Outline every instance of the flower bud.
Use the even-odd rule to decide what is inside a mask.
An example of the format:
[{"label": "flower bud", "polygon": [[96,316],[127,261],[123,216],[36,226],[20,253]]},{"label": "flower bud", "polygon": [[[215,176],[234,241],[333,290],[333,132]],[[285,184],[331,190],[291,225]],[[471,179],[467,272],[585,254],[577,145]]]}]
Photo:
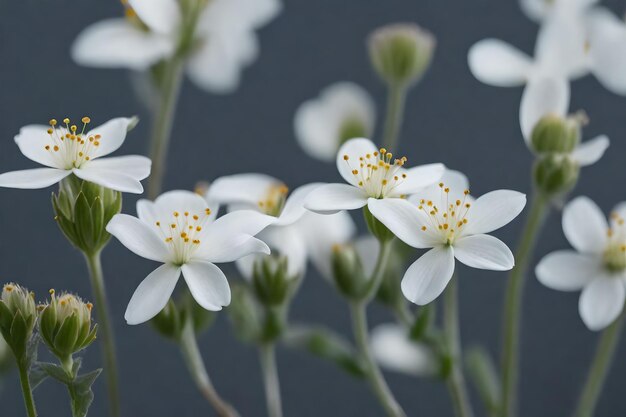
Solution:
[{"label": "flower bud", "polygon": [[290,293],[292,287],[292,283],[296,281],[294,277],[288,275],[288,259],[285,257],[280,257],[272,255],[259,257],[255,262],[253,269],[253,277],[252,282],[254,291],[260,303],[267,306],[278,306],[283,304]]},{"label": "flower bud", "polygon": [[180,338],[185,324],[188,317],[192,320],[193,329],[197,335],[207,329],[213,322],[215,318],[215,313],[207,310],[198,305],[189,292],[187,290],[184,295],[175,302],[172,298],[169,300],[167,305],[150,322],[155,330],[165,337],[176,340]]},{"label": "flower bud", "polygon": [[366,290],[367,285],[367,281],[360,258],[355,248],[351,245],[340,245],[338,244],[332,247],[331,263],[332,262],[333,277],[340,292],[345,296],[349,298],[360,299]]},{"label": "flower bud", "polygon": [[0,375],[6,372],[11,366],[13,362],[10,351],[10,348],[0,333]]},{"label": "flower bud", "polygon": [[394,238],[395,236],[385,225],[372,215],[367,206],[366,205],[363,209],[364,216],[368,229],[373,236],[377,238],[381,242],[385,242],[390,240]]},{"label": "flower bud", "polygon": [[337,143],[339,147],[340,146],[350,139],[362,137],[367,137],[370,133],[370,129],[364,120],[356,117],[348,117],[341,122],[338,133],[339,134]]},{"label": "flower bud", "polygon": [[102,249],[110,238],[110,234],[105,230],[106,226],[113,216],[121,211],[122,200],[121,193],[80,179],[72,175],[62,181],[58,193],[52,195],[52,202],[55,214],[55,219],[64,234],[74,246],[86,253],[94,253]]},{"label": "flower bud", "polygon": [[9,283],[4,286],[0,300],[0,332],[6,342],[13,352],[18,361],[22,361],[26,359],[27,351],[27,346],[31,338],[37,317],[37,311],[34,299],[34,294],[26,289],[16,284]]},{"label": "flower bud", "polygon": [[382,79],[388,83],[393,84],[408,85],[418,80],[423,74],[429,65],[432,57],[435,45],[435,39],[430,33],[413,24],[391,24],[375,30],[370,36],[368,42],[371,63]]},{"label": "flower bud", "polygon": [[569,192],[576,185],[580,169],[578,164],[567,156],[556,154],[548,154],[538,158],[535,164],[534,171],[534,183],[538,190],[548,196],[561,194]]},{"label": "flower bud", "polygon": [[231,305],[226,310],[233,325],[236,335],[242,340],[248,342],[253,342],[259,340],[261,333],[261,326],[260,317],[262,314],[248,287],[243,285],[231,285],[232,298]]},{"label": "flower bud", "polygon": [[92,304],[83,302],[80,298],[68,293],[64,293],[57,297],[54,290],[50,290],[51,297],[50,304],[44,305],[39,325],[42,338],[52,353],[63,362],[67,361],[74,354],[88,347],[96,339],[97,325],[92,325],[91,314]]},{"label": "flower bud", "polygon": [[533,150],[538,154],[553,153],[571,153],[581,141],[581,120],[578,116],[563,117],[553,114],[548,114],[539,120],[533,129],[531,137],[531,142]]}]

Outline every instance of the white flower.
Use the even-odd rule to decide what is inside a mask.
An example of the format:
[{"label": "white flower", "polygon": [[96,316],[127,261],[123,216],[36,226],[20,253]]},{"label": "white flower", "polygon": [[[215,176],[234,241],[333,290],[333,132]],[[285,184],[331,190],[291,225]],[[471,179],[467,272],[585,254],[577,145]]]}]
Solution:
[{"label": "white flower", "polygon": [[147,157],[133,155],[108,158],[100,158],[117,150],[124,143],[129,125],[135,122],[130,118],[116,118],[87,132],[87,126],[90,121],[89,117],[83,117],[81,126],[71,125],[69,119],[63,119],[64,126],[59,126],[56,120],[50,120],[50,126],[32,125],[23,127],[15,138],[15,142],[26,157],[47,167],[5,173],[0,175],[0,187],[35,189],[48,187],[73,174],[82,179],[114,190],[133,193],[143,193],[143,188],[140,181],[149,176],[151,163]]},{"label": "white flower", "polygon": [[361,208],[367,205],[371,209],[374,202],[378,205],[384,205],[415,193],[437,182],[443,174],[445,167],[440,163],[419,166],[409,169],[404,168],[406,157],[394,159],[392,154],[383,149],[378,150],[370,140],[362,138],[356,138],[348,141],[342,145],[337,154],[337,167],[341,175],[349,184],[327,184],[319,187],[310,193],[305,202],[305,207],[311,211],[327,214],[343,210],[349,210]]},{"label": "white flower", "polygon": [[375,327],[371,333],[370,343],[373,356],[380,365],[389,370],[416,376],[429,376],[434,375],[437,371],[437,360],[433,352],[427,345],[411,340],[405,328],[397,324],[382,324]]},{"label": "white flower", "polygon": [[583,14],[589,7],[598,2],[598,0],[520,0],[520,4],[521,8],[528,17],[534,21],[541,22],[557,15],[575,17]]},{"label": "white flower", "polygon": [[274,220],[270,217],[248,210],[227,214],[215,220],[218,209],[216,205],[210,206],[200,195],[187,191],[171,191],[163,194],[154,201],[140,200],[137,204],[138,218],[123,214],[116,215],[107,226],[107,230],[129,249],[141,257],[164,263],[144,279],[133,295],[124,316],[129,324],[138,324],[149,320],[161,311],[169,299],[182,272],[186,283],[198,304],[208,310],[216,311],[230,303],[230,289],[225,275],[214,263],[231,262],[252,253],[269,253],[268,246],[254,236]]},{"label": "white flower", "polygon": [[405,243],[416,248],[432,248],[411,265],[405,273],[401,286],[406,298],[419,305],[428,304],[442,293],[452,276],[455,268],[455,258],[466,265],[475,268],[501,271],[511,269],[514,265],[514,258],[508,247],[501,240],[486,234],[509,223],[521,212],[526,202],[525,195],[516,191],[500,190],[487,193],[474,201],[469,195],[467,179],[461,173],[448,171],[438,186],[433,186],[421,193],[415,195],[415,202],[399,199],[392,199],[383,205],[381,200],[373,200],[369,206],[371,213]]},{"label": "white flower", "polygon": [[296,137],[301,147],[312,157],[328,162],[334,159],[342,142],[353,137],[367,137],[373,133],[375,118],[375,105],[369,94],[362,87],[350,82],[340,82],[331,85],[322,90],[318,97],[302,103],[296,112],[294,122]]},{"label": "white flower", "polygon": [[[304,273],[309,258],[323,274],[330,273],[330,257],[331,249],[334,244],[346,243],[354,233],[355,226],[347,213],[340,213],[330,216],[324,216],[309,212],[302,206],[309,193],[321,185],[317,183],[301,186],[288,195],[288,189],[284,183],[270,176],[252,173],[228,176],[217,179],[208,189],[207,200],[228,205],[228,210],[253,209],[273,217],[272,223],[257,236],[278,253],[288,258],[288,276],[293,277]],[[251,278],[254,264],[260,255],[251,255],[237,260],[237,266],[244,277]]]},{"label": "white flower", "polygon": [[579,312],[583,321],[590,330],[599,330],[607,326],[617,318],[624,306],[626,278],[626,227],[623,222],[626,217],[626,203],[618,204],[611,215],[609,224],[599,207],[587,197],[578,197],[566,205],[563,212],[562,223],[565,236],[575,250],[559,250],[545,256],[538,264],[535,271],[539,281],[547,287],[562,291],[582,291],[579,301]]},{"label": "white flower", "polygon": [[[79,64],[93,67],[114,68],[127,68],[137,70],[145,70],[162,60],[170,57],[174,54],[189,23],[185,21],[179,2],[175,0],[127,0],[127,18],[108,19],[94,24],[80,34],[72,47],[72,57]],[[258,53],[258,45],[254,31],[265,24],[279,13],[281,6],[279,0],[211,0],[200,14],[194,35],[195,49],[189,60],[187,69],[190,77],[197,85],[209,91],[225,93],[233,91],[238,85],[242,68],[255,60]]]}]

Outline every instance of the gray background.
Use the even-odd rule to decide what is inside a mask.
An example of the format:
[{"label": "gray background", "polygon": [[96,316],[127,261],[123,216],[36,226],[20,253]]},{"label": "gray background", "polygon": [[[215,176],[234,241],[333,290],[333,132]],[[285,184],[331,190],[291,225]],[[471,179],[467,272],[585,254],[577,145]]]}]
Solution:
[{"label": "gray background", "polygon": [[[292,121],[295,107],[335,80],[352,80],[366,87],[376,99],[381,114],[385,91],[369,67],[363,40],[371,30],[385,23],[409,20],[423,25],[437,35],[438,46],[431,70],[409,98],[401,148],[412,163],[441,161],[468,174],[475,195],[500,187],[529,191],[528,171],[531,158],[519,134],[517,113],[522,89],[495,88],[480,84],[468,71],[465,53],[474,42],[492,35],[531,51],[537,27],[522,14],[515,1],[485,0],[409,1],[403,0],[289,0],[282,15],[260,32],[262,52],[259,60],[245,73],[241,89],[231,96],[214,96],[184,84],[169,161],[166,189],[190,188],[197,180],[255,170],[288,179],[291,187],[312,181],[336,181],[336,169],[306,157],[293,138]],[[127,71],[83,69],[70,62],[67,49],[78,32],[90,23],[122,12],[116,1],[74,0],[0,1],[0,172],[32,166],[15,147],[12,136],[25,124],[88,114],[97,124],[115,116],[138,114],[144,119],[124,146],[123,153],[141,153],[147,148],[148,115],[131,90]],[[123,321],[124,308],[137,284],[156,266],[113,242],[103,255],[119,350],[125,416],[192,416],[212,414],[188,378],[176,348],[158,337],[147,325],[129,327]],[[586,330],[577,313],[578,293],[557,293],[542,287],[531,275],[528,282],[524,312],[522,416],[561,416],[570,412],[583,380],[598,335]],[[88,297],[91,292],[81,256],[67,244],[52,219],[49,197],[51,190],[27,191],[2,189],[0,193],[0,280],[21,282],[43,296],[50,287],[71,290]],[[285,411],[287,416],[378,416],[382,413],[366,385],[347,376],[332,365],[298,352],[280,350],[279,364]],[[573,84],[572,110],[585,109],[592,120],[584,137],[606,132],[613,144],[601,163],[585,169],[575,194],[590,195],[606,210],[624,198],[626,135],[625,100],[606,91],[590,76]],[[256,351],[235,341],[223,314],[200,343],[218,390],[246,416],[266,415]],[[461,268],[461,319],[465,344],[483,342],[494,354],[498,352],[504,274]],[[294,305],[293,318],[328,325],[347,334],[350,326],[346,307],[327,284],[311,272]],[[410,415],[451,416],[445,385],[388,373],[389,383]],[[626,380],[626,346],[621,347],[598,408],[598,416],[625,416],[623,385]],[[64,389],[49,382],[35,392],[42,416],[68,416]],[[14,372],[0,395],[0,416],[18,416],[24,413]],[[566,245],[557,214],[550,216],[537,249],[538,256]],[[96,386],[96,400],[90,416],[106,416],[103,379]],[[522,226],[519,219],[497,234],[513,246]],[[86,361],[89,368],[99,366],[98,346],[88,350]],[[376,307],[371,314],[373,324],[387,319],[386,313]],[[125,211],[134,213],[134,196],[125,196]],[[611,1],[614,10],[624,11],[624,1]]]}]

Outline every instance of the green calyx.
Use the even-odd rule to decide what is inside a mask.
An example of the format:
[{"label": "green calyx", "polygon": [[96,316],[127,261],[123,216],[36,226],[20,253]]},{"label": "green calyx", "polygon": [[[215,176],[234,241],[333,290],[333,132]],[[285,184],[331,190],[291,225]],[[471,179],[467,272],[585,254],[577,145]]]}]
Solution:
[{"label": "green calyx", "polygon": [[364,218],[366,222],[368,229],[372,235],[378,239],[380,243],[386,242],[393,239],[395,236],[384,224],[377,219],[373,215],[366,204],[363,209]]},{"label": "green calyx", "polygon": [[156,331],[163,336],[169,339],[176,340],[180,340],[186,322],[190,319],[194,330],[195,334],[199,334],[206,330],[211,326],[215,319],[215,312],[209,311],[198,305],[191,295],[188,290],[180,296],[176,302],[170,299],[162,311],[150,321],[151,324]]},{"label": "green calyx", "polygon": [[581,140],[581,127],[582,121],[581,117],[576,115],[567,117],[563,117],[553,114],[548,114],[539,120],[533,129],[531,137],[531,144],[534,151],[539,154],[556,153],[567,154],[573,152]]},{"label": "green calyx", "polygon": [[549,154],[538,157],[535,163],[533,174],[534,182],[535,186],[539,191],[548,196],[554,196],[564,194],[572,190],[576,184],[579,176],[580,167],[578,163],[566,155],[556,154]]},{"label": "green calyx", "polygon": [[80,179],[72,175],[63,180],[60,185],[58,193],[52,195],[52,203],[55,214],[55,219],[64,234],[72,244],[85,253],[96,253],[104,247],[110,238],[110,234],[106,230],[106,226],[113,216],[121,211],[122,203],[121,193]]},{"label": "green calyx", "polygon": [[361,299],[367,290],[367,282],[361,260],[355,248],[351,245],[335,245],[332,250],[331,261],[334,281],[337,287],[342,294],[348,298],[356,300]]},{"label": "green calyx", "polygon": [[268,255],[260,257],[256,260],[253,267],[252,286],[255,294],[259,302],[266,306],[278,306],[283,305],[291,293],[297,280],[296,277],[289,275],[288,266],[288,259],[283,256]]},{"label": "green calyx", "polygon": [[18,363],[22,363],[27,360],[27,348],[31,339],[37,318],[37,311],[34,298],[34,294],[26,289],[16,284],[6,284],[3,288],[2,295],[0,299],[0,332],[6,343],[10,347],[14,354]]}]

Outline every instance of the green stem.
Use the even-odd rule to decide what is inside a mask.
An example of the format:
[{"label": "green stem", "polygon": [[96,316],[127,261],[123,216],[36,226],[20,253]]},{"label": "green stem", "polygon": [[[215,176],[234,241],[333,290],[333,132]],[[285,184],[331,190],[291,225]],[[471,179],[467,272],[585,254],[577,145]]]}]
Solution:
[{"label": "green stem", "polygon": [[207,372],[206,367],[199,350],[195,332],[189,319],[182,332],[180,343],[180,349],[188,369],[198,389],[215,410],[218,416],[223,417],[238,417],[239,415],[234,408],[220,397],[212,383]]},{"label": "green stem", "polygon": [[37,413],[35,405],[31,387],[29,379],[28,370],[27,366],[20,364],[18,368],[19,368],[19,375],[25,406],[27,413],[28,417],[36,417]]},{"label": "green stem", "polygon": [[383,147],[393,152],[398,151],[396,149],[403,119],[407,88],[401,84],[396,83],[388,85],[387,111],[385,120],[383,140]]},{"label": "green stem", "polygon": [[613,360],[614,356],[626,315],[626,309],[624,309],[618,318],[608,327],[603,332],[597,347],[595,355],[588,374],[586,383],[580,396],[576,410],[573,415],[575,417],[592,417],[601,390],[605,382],[609,368]]},{"label": "green stem", "polygon": [[103,348],[104,371],[107,383],[109,399],[109,409],[111,416],[120,417],[120,408],[118,382],[118,372],[116,354],[114,333],[111,325],[102,269],[100,251],[92,254],[84,254],[88,265],[93,293],[95,298],[95,306],[98,317],[99,335],[102,335]]},{"label": "green stem", "polygon": [[154,116],[153,120],[150,155],[152,166],[148,187],[148,197],[152,199],[156,198],[161,192],[166,166],[166,157],[169,145],[176,108],[183,76],[183,59],[176,54],[165,66],[162,84],[159,86],[161,95],[158,110]]},{"label": "green stem", "polygon": [[448,377],[448,386],[453,402],[455,412],[458,417],[473,417],[473,414],[462,369],[462,356],[460,330],[458,315],[458,279],[454,274],[444,293],[444,304],[443,309],[444,319],[444,332],[447,344],[452,361],[452,368]]},{"label": "green stem", "polygon": [[380,248],[375,268],[368,282],[365,293],[362,299],[363,303],[367,305],[375,296],[382,282],[393,247],[393,240],[388,240],[380,243]]},{"label": "green stem", "polygon": [[269,417],[283,417],[282,407],[279,378],[276,364],[275,349],[275,342],[268,342],[263,344],[259,347],[260,361],[263,375],[268,413]]},{"label": "green stem", "polygon": [[530,209],[521,239],[515,255],[516,264],[510,273],[504,304],[503,323],[502,383],[503,385],[502,410],[503,416],[514,417],[517,413],[517,392],[519,368],[519,361],[520,317],[525,276],[529,265],[536,240],[547,213],[549,205],[549,199],[541,193],[535,193],[532,197]]}]

